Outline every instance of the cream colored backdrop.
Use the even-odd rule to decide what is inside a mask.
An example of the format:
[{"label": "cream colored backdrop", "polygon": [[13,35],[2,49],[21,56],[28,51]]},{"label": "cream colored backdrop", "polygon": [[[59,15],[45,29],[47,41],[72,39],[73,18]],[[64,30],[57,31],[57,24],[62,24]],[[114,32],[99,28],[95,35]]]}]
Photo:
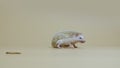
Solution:
[{"label": "cream colored backdrop", "polygon": [[33,46],[41,47],[45,46],[46,47],[50,46],[50,44],[52,37],[56,32],[66,30],[73,30],[81,32],[85,35],[87,43],[86,41],[86,45],[89,46],[119,46],[120,42],[120,16],[119,1],[117,0],[0,0],[0,47],[18,46],[29,47],[35,45]]},{"label": "cream colored backdrop", "polygon": [[[0,68],[53,68],[120,68],[120,1],[118,0],[0,0]],[[69,48],[55,49],[51,47],[51,40],[53,36],[56,32],[63,31],[65,30],[72,30],[76,31],[81,32],[84,34],[86,39],[86,43],[78,45],[78,48]],[[8,51],[12,52],[17,51],[23,53],[18,55],[10,54],[4,54]]]}]

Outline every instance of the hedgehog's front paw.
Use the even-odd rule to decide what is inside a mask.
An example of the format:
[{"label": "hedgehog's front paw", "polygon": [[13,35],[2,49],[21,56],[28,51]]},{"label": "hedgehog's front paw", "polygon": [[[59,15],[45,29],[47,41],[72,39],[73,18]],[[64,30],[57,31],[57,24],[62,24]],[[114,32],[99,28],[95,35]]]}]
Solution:
[{"label": "hedgehog's front paw", "polygon": [[78,48],[74,43],[73,46],[74,48]]},{"label": "hedgehog's front paw", "polygon": [[76,46],[74,46],[74,48],[79,48]]}]

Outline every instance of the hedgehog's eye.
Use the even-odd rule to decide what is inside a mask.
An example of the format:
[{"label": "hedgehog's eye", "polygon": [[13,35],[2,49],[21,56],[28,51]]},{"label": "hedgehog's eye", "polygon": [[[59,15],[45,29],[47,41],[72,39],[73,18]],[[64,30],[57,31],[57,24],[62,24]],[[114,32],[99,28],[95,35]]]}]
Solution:
[{"label": "hedgehog's eye", "polygon": [[82,39],[80,36],[79,39]]}]

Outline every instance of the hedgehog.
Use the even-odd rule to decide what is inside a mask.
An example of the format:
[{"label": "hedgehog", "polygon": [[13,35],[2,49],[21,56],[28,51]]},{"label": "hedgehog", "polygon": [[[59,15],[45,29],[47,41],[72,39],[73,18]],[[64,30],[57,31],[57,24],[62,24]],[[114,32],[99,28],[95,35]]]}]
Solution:
[{"label": "hedgehog", "polygon": [[62,31],[64,32],[59,32],[54,35],[52,40],[51,44],[53,48],[64,48],[72,46],[75,48],[77,48],[77,46],[75,44],[79,42],[81,43],[85,43],[85,40],[83,35],[81,35],[83,34],[75,31]]}]

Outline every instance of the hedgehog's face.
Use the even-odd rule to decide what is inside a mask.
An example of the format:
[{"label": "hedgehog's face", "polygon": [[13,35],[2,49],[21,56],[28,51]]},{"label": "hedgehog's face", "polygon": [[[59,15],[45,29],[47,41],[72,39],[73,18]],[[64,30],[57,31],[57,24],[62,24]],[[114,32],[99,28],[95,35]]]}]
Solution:
[{"label": "hedgehog's face", "polygon": [[79,35],[78,34],[77,39],[79,39],[81,43],[85,43],[85,40],[83,35]]}]

